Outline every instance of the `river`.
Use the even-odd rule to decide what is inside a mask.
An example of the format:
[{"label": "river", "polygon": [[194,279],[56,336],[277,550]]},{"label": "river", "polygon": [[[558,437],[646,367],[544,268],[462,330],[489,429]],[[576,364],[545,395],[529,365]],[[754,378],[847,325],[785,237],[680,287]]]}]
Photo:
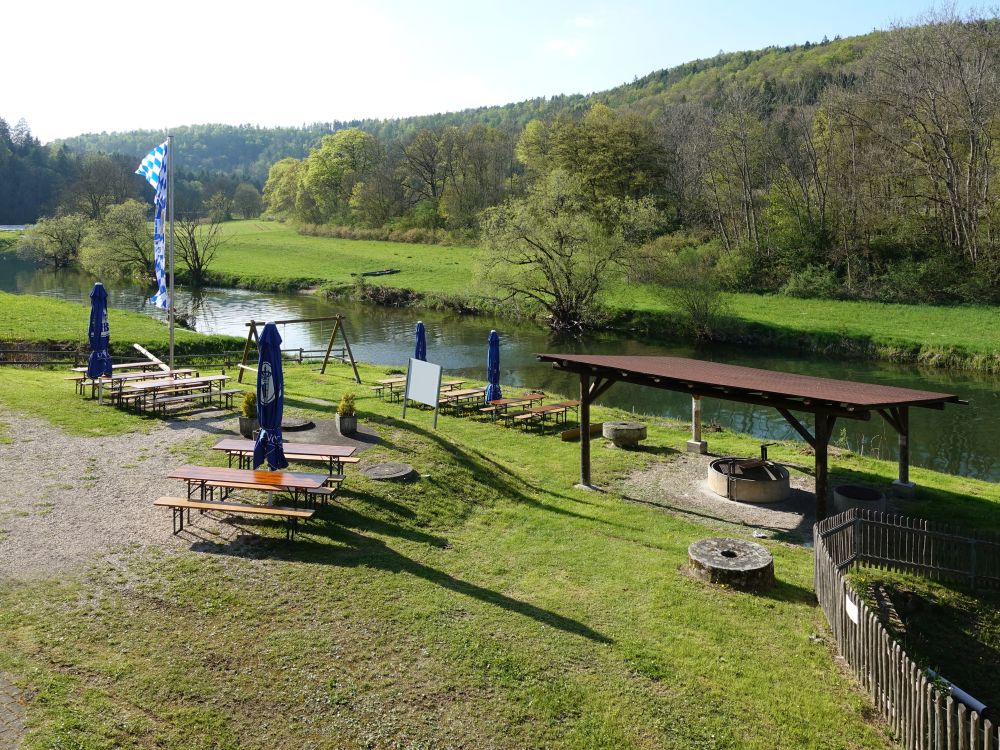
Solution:
[{"label": "river", "polygon": [[[575,393],[578,381],[534,360],[537,352],[686,356],[776,370],[952,393],[970,401],[970,406],[950,405],[943,411],[911,409],[911,463],[950,473],[995,481],[1000,480],[1000,378],[971,373],[815,357],[731,347],[694,348],[688,345],[648,341],[608,334],[595,334],[580,338],[554,338],[539,326],[489,318],[336,302],[305,294],[284,294],[212,288],[194,297],[188,289],[177,290],[178,308],[197,331],[246,336],[246,320],[291,319],[344,313],[352,347],[357,360],[401,368],[412,351],[414,324],[421,318],[427,328],[428,360],[441,364],[448,374],[485,379],[486,340],[492,327],[501,334],[501,385]],[[78,271],[48,272],[11,256],[0,256],[0,290],[85,302],[94,281]],[[703,421],[766,439],[799,439],[775,410],[706,398],[703,408]],[[684,395],[618,383],[602,397],[600,403],[674,419],[689,420],[691,400]],[[876,416],[868,423],[840,420],[836,425],[834,442],[855,451],[893,459],[896,454],[896,434]],[[285,348],[319,348],[327,344],[332,323],[281,326]],[[149,291],[114,283],[108,287],[110,306],[165,317],[145,300]]]}]

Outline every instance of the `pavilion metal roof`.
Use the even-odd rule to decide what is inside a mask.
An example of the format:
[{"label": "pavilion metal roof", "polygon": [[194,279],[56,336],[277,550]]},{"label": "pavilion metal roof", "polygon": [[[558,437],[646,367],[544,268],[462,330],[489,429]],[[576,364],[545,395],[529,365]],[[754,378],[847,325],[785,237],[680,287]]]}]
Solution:
[{"label": "pavilion metal roof", "polygon": [[691,393],[695,395],[766,404],[773,401],[775,406],[813,412],[818,411],[853,412],[913,406],[941,409],[945,403],[961,403],[956,395],[884,385],[811,376],[680,357],[662,356],[641,356],[536,354],[538,360],[552,362],[557,369],[592,375],[596,377]]}]

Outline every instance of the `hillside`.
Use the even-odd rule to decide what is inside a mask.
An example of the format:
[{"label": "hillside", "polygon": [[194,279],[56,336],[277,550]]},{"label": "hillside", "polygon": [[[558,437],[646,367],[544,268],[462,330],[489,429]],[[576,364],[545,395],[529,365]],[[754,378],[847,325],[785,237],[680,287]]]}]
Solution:
[{"label": "hillside", "polygon": [[[286,157],[303,158],[322,136],[349,127],[358,127],[386,141],[405,138],[421,128],[448,125],[466,126],[475,124],[519,130],[532,119],[548,119],[561,112],[582,113],[598,102],[615,108],[630,107],[649,116],[666,101],[711,101],[727,82],[740,81],[767,92],[776,104],[804,104],[814,102],[822,89],[831,82],[849,86],[859,75],[860,63],[878,34],[750,51],[724,53],[655,72],[606,91],[535,98],[508,104],[389,120],[338,121],[291,127],[264,128],[252,125],[203,124],[182,126],[172,129],[183,149],[184,166],[187,171],[233,174],[262,184],[272,163]],[[97,151],[141,157],[164,133],[143,130],[118,133],[86,134],[56,142],[76,151]]]}]

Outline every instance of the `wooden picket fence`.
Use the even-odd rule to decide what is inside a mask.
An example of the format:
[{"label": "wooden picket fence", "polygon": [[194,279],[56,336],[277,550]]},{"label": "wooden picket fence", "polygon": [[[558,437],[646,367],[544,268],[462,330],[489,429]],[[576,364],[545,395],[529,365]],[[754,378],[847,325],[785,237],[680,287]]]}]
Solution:
[{"label": "wooden picket fence", "polygon": [[965,583],[981,588],[1000,589],[1000,537],[983,534],[970,534],[922,520],[864,510],[850,510],[822,521],[814,525],[815,565],[815,591],[832,630],[840,653],[906,750],[1000,750],[1000,735],[996,721],[985,718],[951,694],[951,690],[934,683],[909,657],[844,578],[844,572],[855,564],[916,573],[938,580]]}]

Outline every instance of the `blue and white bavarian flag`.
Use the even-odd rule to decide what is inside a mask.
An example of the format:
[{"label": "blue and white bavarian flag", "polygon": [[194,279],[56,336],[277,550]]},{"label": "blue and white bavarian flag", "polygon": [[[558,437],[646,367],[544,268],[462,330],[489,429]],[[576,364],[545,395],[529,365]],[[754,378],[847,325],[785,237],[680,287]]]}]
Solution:
[{"label": "blue and white bavarian flag", "polygon": [[150,300],[155,306],[165,309],[169,306],[165,252],[164,218],[166,213],[168,173],[168,144],[165,142],[151,151],[141,162],[135,173],[142,175],[156,191],[154,202],[155,207],[154,222],[154,266],[159,288],[157,293]]}]

